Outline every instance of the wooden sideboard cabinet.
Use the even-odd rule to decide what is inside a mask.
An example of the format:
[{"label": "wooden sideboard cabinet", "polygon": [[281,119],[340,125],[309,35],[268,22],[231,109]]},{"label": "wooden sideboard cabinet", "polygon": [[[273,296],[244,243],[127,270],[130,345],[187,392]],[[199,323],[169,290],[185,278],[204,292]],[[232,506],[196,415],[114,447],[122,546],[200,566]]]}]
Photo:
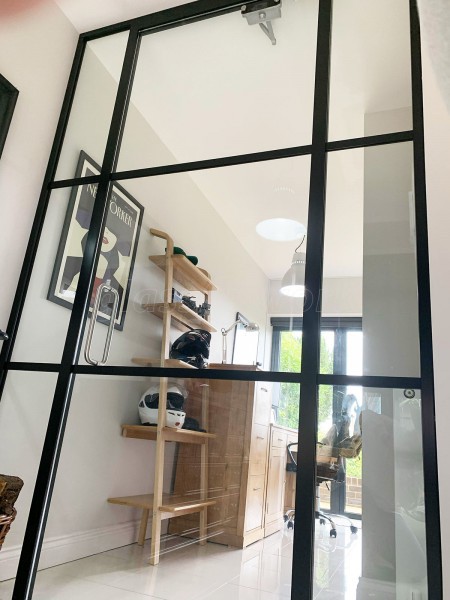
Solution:
[{"label": "wooden sideboard cabinet", "polygon": [[[260,382],[209,380],[209,433],[215,434],[214,438],[208,441],[208,498],[215,500],[215,504],[208,509],[208,538],[212,541],[242,548],[283,527],[283,508],[287,434],[280,428],[269,425],[272,404],[270,383]],[[195,446],[179,446],[173,493],[195,493],[199,484],[199,450]],[[199,517],[188,515],[172,521],[169,530],[173,534],[195,535]],[[200,411],[199,401],[195,396],[188,400],[189,404],[186,408],[189,415],[195,418]],[[211,369],[236,369],[249,370],[257,367],[233,365],[210,364]]]},{"label": "wooden sideboard cabinet", "polygon": [[286,450],[288,434],[284,428],[273,425],[271,427],[271,438],[268,458],[267,479],[266,504],[265,519],[265,535],[269,535],[279,530],[280,526],[283,522],[284,508],[284,502],[286,475],[286,468],[287,454]]}]

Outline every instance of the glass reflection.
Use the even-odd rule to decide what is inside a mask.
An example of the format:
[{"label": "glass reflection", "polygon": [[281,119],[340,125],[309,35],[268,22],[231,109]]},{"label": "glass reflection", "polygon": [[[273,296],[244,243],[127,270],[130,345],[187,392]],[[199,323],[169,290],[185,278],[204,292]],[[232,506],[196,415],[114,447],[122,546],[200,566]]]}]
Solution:
[{"label": "glass reflection", "polygon": [[[326,481],[332,493],[326,498],[322,483],[319,494],[320,506],[326,516],[316,526],[315,590],[330,594],[341,594],[342,598],[365,600],[371,598],[427,597],[423,468],[421,434],[421,391],[411,389],[341,388],[337,386],[323,386],[333,398],[333,410],[329,412],[330,427],[324,435],[324,427],[318,429],[317,471],[318,481]],[[335,525],[337,538],[333,537],[333,525],[328,522],[329,517]],[[349,515],[354,528],[353,533],[348,519]]]},{"label": "glass reflection", "polygon": [[420,376],[415,215],[413,180],[412,143],[401,143],[375,147],[331,153],[328,159],[327,178],[327,201],[325,230],[322,328],[329,315],[338,315],[344,321],[359,316],[362,338],[357,338],[357,333],[350,333],[342,342],[343,363],[335,366],[334,373],[345,373],[345,362],[348,374],[404,376]]}]

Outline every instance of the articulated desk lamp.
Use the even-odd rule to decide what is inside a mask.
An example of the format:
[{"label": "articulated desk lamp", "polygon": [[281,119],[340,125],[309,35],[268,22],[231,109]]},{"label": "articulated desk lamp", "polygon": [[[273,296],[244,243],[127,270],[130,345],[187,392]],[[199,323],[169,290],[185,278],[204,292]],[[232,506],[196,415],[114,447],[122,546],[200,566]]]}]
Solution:
[{"label": "articulated desk lamp", "polygon": [[254,332],[259,330],[259,325],[253,322],[248,322],[243,320],[239,317],[231,326],[226,329],[224,328],[221,329],[223,343],[222,344],[222,364],[226,364],[227,356],[227,335],[236,325],[240,324],[244,327],[246,332]]}]

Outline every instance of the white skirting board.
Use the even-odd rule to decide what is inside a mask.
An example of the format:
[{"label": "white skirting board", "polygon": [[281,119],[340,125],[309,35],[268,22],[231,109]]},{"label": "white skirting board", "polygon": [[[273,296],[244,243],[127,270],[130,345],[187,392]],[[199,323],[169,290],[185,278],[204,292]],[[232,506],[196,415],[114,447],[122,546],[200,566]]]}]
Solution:
[{"label": "white skirting board", "polygon": [[[137,539],[139,526],[139,519],[125,523],[51,538],[44,540],[38,570],[47,568],[82,558],[119,547],[135,543]],[[20,555],[21,545],[0,550],[0,582],[15,577]],[[151,531],[150,520],[147,532]]]}]

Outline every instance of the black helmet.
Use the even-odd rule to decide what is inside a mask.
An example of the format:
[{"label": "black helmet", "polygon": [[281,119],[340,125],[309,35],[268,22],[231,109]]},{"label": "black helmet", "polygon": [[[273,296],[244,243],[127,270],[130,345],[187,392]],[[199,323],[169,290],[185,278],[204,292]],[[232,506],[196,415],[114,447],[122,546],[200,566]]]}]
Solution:
[{"label": "black helmet", "polygon": [[170,352],[170,358],[179,359],[189,364],[198,368],[205,368],[207,365],[206,360],[209,356],[209,352],[211,336],[210,332],[200,329],[194,329],[181,335],[172,345]]}]

